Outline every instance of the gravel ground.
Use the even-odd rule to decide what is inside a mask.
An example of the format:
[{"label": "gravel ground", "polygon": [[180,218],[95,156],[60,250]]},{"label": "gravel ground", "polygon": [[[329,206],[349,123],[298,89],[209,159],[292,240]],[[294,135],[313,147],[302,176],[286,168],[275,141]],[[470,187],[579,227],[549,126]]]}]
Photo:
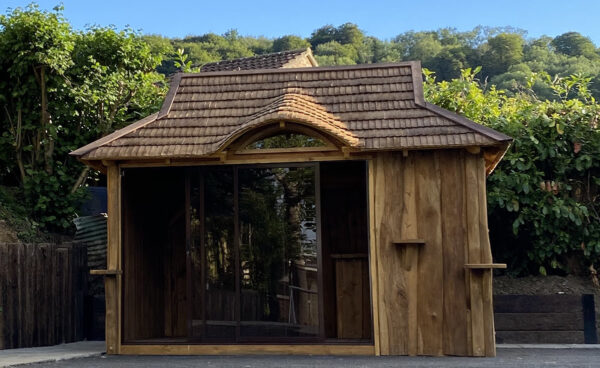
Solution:
[{"label": "gravel ground", "polygon": [[85,368],[122,367],[126,368],[141,367],[145,368],[164,367],[182,368],[195,367],[218,367],[273,368],[278,367],[293,368],[320,367],[335,368],[360,367],[372,367],[376,368],[391,367],[455,367],[459,368],[482,367],[600,367],[600,349],[505,349],[498,349],[498,356],[494,358],[427,357],[346,357],[286,356],[106,356],[75,359],[51,363],[27,365],[32,368],[45,367],[81,367]]}]

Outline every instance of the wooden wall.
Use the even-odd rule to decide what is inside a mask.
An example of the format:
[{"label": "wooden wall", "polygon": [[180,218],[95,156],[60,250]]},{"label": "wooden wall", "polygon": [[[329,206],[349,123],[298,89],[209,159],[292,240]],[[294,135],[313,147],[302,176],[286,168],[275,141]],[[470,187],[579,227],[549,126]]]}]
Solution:
[{"label": "wooden wall", "polygon": [[368,221],[366,175],[366,161],[341,161],[341,162],[320,163],[321,204],[321,234],[323,266],[323,287],[325,332],[327,338],[354,339],[371,340],[372,324],[369,288],[368,261]]},{"label": "wooden wall", "polygon": [[427,355],[494,356],[495,352],[491,283],[491,270],[465,270],[465,264],[491,263],[491,251],[488,237],[484,161],[481,154],[472,154],[462,150],[436,150],[438,151],[410,152],[406,156],[401,152],[378,154],[372,163],[370,186],[372,241],[371,266],[375,268],[371,275],[378,275],[373,282],[377,337],[376,344],[381,355]]},{"label": "wooden wall", "polygon": [[186,335],[186,292],[184,175],[180,168],[158,169],[126,170],[123,179],[123,214],[123,342],[153,338],[180,337]]}]

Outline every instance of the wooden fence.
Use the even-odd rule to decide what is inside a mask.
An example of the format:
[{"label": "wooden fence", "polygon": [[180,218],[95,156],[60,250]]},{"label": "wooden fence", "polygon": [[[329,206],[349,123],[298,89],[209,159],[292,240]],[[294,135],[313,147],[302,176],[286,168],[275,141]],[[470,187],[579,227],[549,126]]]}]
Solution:
[{"label": "wooden fence", "polygon": [[557,343],[568,344],[598,344],[596,325],[594,296],[590,294],[578,295],[566,295],[494,295],[494,306],[496,329],[496,339],[498,343],[523,343],[552,344]]},{"label": "wooden fence", "polygon": [[0,349],[51,345],[82,340],[84,336],[84,301],[87,272],[85,248],[76,243],[44,244],[0,243]]}]

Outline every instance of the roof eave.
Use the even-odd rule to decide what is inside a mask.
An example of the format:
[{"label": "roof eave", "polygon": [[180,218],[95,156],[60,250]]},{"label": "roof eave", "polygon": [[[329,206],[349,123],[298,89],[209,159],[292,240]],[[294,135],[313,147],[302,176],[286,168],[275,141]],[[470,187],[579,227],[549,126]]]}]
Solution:
[{"label": "roof eave", "polygon": [[78,157],[82,157],[87,154],[94,150],[111,142],[125,135],[154,121],[158,119],[158,112],[151,115],[114,132],[105,136],[86,145],[69,153],[69,155]]}]

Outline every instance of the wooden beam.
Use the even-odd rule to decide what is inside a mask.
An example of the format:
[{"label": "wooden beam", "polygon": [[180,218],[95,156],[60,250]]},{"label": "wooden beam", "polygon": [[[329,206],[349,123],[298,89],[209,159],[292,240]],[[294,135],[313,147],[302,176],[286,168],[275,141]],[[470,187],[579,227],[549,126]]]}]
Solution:
[{"label": "wooden beam", "polygon": [[[220,161],[220,156],[215,156],[205,157],[201,159],[171,159],[170,164],[166,164],[164,159],[132,160],[120,161],[118,165],[122,168],[164,167],[177,167],[186,166],[193,167],[213,165],[234,164],[247,164],[252,163],[256,164],[271,163],[294,163],[324,161],[341,161],[345,160],[340,150],[326,152],[310,152],[286,154],[240,155],[229,155],[228,159],[224,162]],[[351,152],[350,158],[358,160],[370,160],[374,158],[375,153]]]},{"label": "wooden beam", "polygon": [[253,345],[249,344],[225,345],[186,345],[182,344],[176,345],[134,345],[129,344],[122,345],[120,349],[122,354],[143,355],[248,355],[261,354],[298,355],[375,355],[375,349],[373,345],[353,345],[349,344],[323,345],[285,345],[281,344],[273,345]]},{"label": "wooden beam", "polygon": [[375,211],[375,179],[374,160],[368,160],[367,164],[368,168],[368,205],[369,227],[369,273],[371,296],[371,306],[373,326],[374,355],[378,356],[381,355],[380,343],[379,312],[378,275],[376,226]]},{"label": "wooden beam", "polygon": [[[465,192],[468,256],[467,264],[474,264],[483,263],[481,259],[480,219],[479,188],[478,157],[473,155],[465,155]],[[483,281],[481,273],[471,272],[467,276],[469,283],[470,328],[471,349],[470,353],[474,356],[485,356],[485,348],[484,316],[483,295]]]},{"label": "wooden beam", "polygon": [[219,159],[222,163],[223,162],[227,161],[227,156],[228,152],[225,150],[220,152],[219,153]]},{"label": "wooden beam", "polygon": [[[107,202],[108,220],[107,225],[108,231],[107,254],[107,269],[121,273],[121,179],[119,166],[113,162],[109,162],[107,169],[107,189],[108,197]],[[106,349],[108,354],[119,354],[121,323],[120,309],[121,301],[121,274],[116,274],[115,277],[105,277],[105,284],[106,308],[105,330],[106,338]]]}]

